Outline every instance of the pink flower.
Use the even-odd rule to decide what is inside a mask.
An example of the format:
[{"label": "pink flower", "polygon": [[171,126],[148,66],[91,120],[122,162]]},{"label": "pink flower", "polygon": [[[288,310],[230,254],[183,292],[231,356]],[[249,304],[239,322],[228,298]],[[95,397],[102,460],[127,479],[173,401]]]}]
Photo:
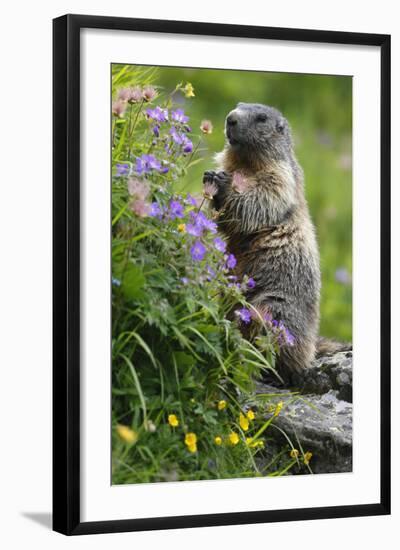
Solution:
[{"label": "pink flower", "polygon": [[123,115],[126,109],[126,105],[123,101],[119,100],[112,103],[112,111],[113,115],[117,117],[122,118]]},{"label": "pink flower", "polygon": [[142,90],[139,86],[135,86],[135,87],[129,89],[129,95],[128,99],[129,103],[139,103],[143,98],[143,94]]},{"label": "pink flower", "polygon": [[212,182],[206,182],[203,187],[203,192],[205,197],[209,199],[211,199],[217,194],[218,190],[218,188],[216,184]]},{"label": "pink flower", "polygon": [[132,211],[138,216],[143,218],[148,216],[151,210],[151,205],[144,200],[140,199],[136,199],[131,202],[129,206]]},{"label": "pink flower", "polygon": [[124,102],[126,102],[129,100],[130,94],[130,89],[128,88],[120,88],[118,92],[118,99]]},{"label": "pink flower", "polygon": [[211,134],[213,130],[213,126],[211,121],[209,120],[203,120],[200,125],[200,129],[203,133],[207,134]]},{"label": "pink flower", "polygon": [[146,86],[143,90],[142,95],[143,99],[147,102],[151,102],[157,95],[157,93],[156,89],[152,86]]},{"label": "pink flower", "polygon": [[232,182],[232,186],[234,190],[235,190],[239,193],[241,193],[245,192],[248,188],[248,184],[245,178],[241,172],[237,171],[236,170],[233,174]]},{"label": "pink flower", "polygon": [[137,178],[128,178],[128,190],[129,194],[140,200],[145,200],[149,194],[150,190],[149,185],[146,180],[141,180]]}]

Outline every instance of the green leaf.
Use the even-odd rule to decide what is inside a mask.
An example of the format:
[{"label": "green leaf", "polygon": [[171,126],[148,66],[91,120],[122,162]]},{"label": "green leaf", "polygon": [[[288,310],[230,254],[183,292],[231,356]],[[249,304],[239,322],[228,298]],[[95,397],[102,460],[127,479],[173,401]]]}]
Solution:
[{"label": "green leaf", "polygon": [[121,287],[124,294],[127,299],[136,299],[140,298],[143,294],[143,288],[145,284],[146,280],[142,270],[140,267],[131,263],[128,263],[123,274]]}]

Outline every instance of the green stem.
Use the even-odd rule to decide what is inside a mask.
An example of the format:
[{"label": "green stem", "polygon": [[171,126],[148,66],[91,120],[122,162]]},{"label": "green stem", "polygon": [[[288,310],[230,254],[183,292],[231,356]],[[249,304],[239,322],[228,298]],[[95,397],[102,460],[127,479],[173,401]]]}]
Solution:
[{"label": "green stem", "polygon": [[192,152],[184,168],[186,169],[190,164],[194,155],[195,155],[200,145],[201,141],[201,139],[200,139],[195,147]]},{"label": "green stem", "polygon": [[202,200],[202,201],[197,211],[197,215],[199,213],[204,203],[206,198],[204,196]]},{"label": "green stem", "polygon": [[137,123],[138,119],[143,107],[144,102],[144,98],[142,100],[137,111],[132,126],[131,123],[131,116],[133,104],[131,104],[131,109],[129,122],[128,137],[129,146],[128,153],[128,160],[130,160],[131,148],[131,139]]},{"label": "green stem", "polygon": [[[140,104],[134,120],[133,125],[131,131],[132,134],[136,126],[138,119],[139,116],[142,110],[144,102],[144,99],[143,99]],[[131,138],[131,135],[130,136]]]},{"label": "green stem", "polygon": [[116,125],[116,121],[114,117],[113,121],[112,130],[112,148],[114,148],[115,144]]},{"label": "green stem", "polygon": [[129,117],[128,126],[128,160],[130,160],[131,146],[130,138],[131,134],[131,121],[132,115],[133,105],[131,102],[130,107]]}]

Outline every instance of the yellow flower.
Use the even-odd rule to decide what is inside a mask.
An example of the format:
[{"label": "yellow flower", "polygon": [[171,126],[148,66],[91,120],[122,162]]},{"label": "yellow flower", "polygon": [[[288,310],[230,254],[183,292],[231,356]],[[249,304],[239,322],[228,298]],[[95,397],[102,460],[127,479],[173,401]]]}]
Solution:
[{"label": "yellow flower", "polygon": [[247,431],[249,428],[249,422],[247,418],[241,413],[240,412],[239,421],[240,427],[241,427],[243,431]]},{"label": "yellow flower", "polygon": [[312,453],[310,452],[306,452],[304,455],[304,464],[308,465],[312,457]]},{"label": "yellow flower", "polygon": [[117,432],[121,439],[125,441],[127,443],[132,444],[136,442],[138,438],[138,434],[133,430],[127,426],[119,424],[117,424],[116,429]]},{"label": "yellow flower", "polygon": [[179,421],[176,415],[174,414],[170,414],[168,417],[168,422],[172,427],[176,427],[179,425]]},{"label": "yellow flower", "polygon": [[185,443],[189,451],[189,452],[193,453],[197,452],[197,437],[195,433],[190,432],[185,435]]},{"label": "yellow flower", "polygon": [[290,452],[290,457],[296,459],[299,455],[299,451],[296,449],[292,449]]},{"label": "yellow flower", "polygon": [[281,400],[276,406],[274,412],[274,416],[278,416],[281,411],[283,407],[283,403]]},{"label": "yellow flower", "polygon": [[194,92],[194,88],[192,84],[189,82],[187,82],[183,89],[183,91],[185,95],[185,97],[189,98],[195,96]]},{"label": "yellow flower", "polygon": [[249,437],[250,438],[246,438],[246,443],[249,447],[254,448],[263,448],[264,446],[264,442],[263,440],[259,440],[253,441],[253,438]]},{"label": "yellow flower", "polygon": [[252,421],[253,420],[255,419],[255,414],[250,408],[247,412],[247,418]]},{"label": "yellow flower", "polygon": [[231,432],[229,436],[229,440],[231,444],[235,446],[236,445],[238,444],[240,440],[238,434],[235,432]]},{"label": "yellow flower", "polygon": [[227,404],[225,400],[221,400],[218,402],[217,409],[221,411],[225,409]]},{"label": "yellow flower", "polygon": [[215,444],[217,445],[221,445],[222,443],[222,438],[220,436],[216,436],[214,439]]},{"label": "yellow flower", "polygon": [[178,231],[183,233],[186,232],[186,224],[184,223],[182,223],[178,225]]}]

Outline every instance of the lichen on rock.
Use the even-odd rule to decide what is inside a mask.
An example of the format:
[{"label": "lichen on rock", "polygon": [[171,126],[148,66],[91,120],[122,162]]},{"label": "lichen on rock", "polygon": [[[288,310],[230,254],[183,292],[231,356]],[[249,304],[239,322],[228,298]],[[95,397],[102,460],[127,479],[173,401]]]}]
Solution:
[{"label": "lichen on rock", "polygon": [[271,382],[257,384],[257,393],[274,394],[271,403],[283,401],[284,405],[280,413],[274,420],[275,429],[268,432],[270,439],[267,443],[266,452],[262,460],[265,464],[274,453],[290,440],[297,449],[300,445],[304,452],[311,450],[313,457],[308,471],[304,468],[292,469],[290,473],[305,473],[310,470],[314,473],[337,473],[352,472],[352,351],[346,351],[318,359],[307,372],[305,377],[294,378],[290,388],[278,387]]}]

